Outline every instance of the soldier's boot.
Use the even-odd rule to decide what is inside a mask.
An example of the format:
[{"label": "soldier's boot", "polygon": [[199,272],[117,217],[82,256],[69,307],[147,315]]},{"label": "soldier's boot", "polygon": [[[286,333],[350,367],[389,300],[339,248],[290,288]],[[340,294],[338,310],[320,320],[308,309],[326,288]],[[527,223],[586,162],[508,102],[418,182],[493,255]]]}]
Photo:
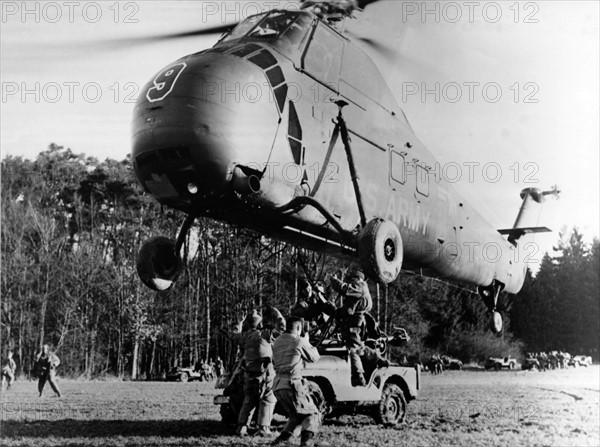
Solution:
[{"label": "soldier's boot", "polygon": [[288,432],[282,431],[278,437],[269,445],[274,446],[280,446],[286,443],[292,438],[292,433]]},{"label": "soldier's boot", "polygon": [[364,372],[362,362],[358,353],[359,349],[357,348],[350,348],[349,351],[349,357],[351,369],[351,384],[353,387],[360,386],[366,386],[366,383],[363,372]]},{"label": "soldier's boot", "polygon": [[248,429],[246,425],[239,425],[236,431],[236,433],[237,435],[242,437],[247,436],[248,432]]},{"label": "soldier's boot", "polygon": [[389,367],[390,365],[390,363],[387,359],[380,357],[377,360],[376,365],[378,368]]},{"label": "soldier's boot", "polygon": [[351,385],[354,387],[362,387],[366,386],[366,382],[364,376],[362,372],[358,372],[360,373],[356,373],[352,374],[351,381]]},{"label": "soldier's boot", "polygon": [[261,425],[256,433],[256,436],[265,437],[272,435],[272,433],[269,426]]},{"label": "soldier's boot", "polygon": [[303,431],[301,434],[301,442],[300,447],[314,447],[315,445],[315,438],[314,440],[315,435],[313,432],[309,431]]},{"label": "soldier's boot", "polygon": [[264,432],[265,434],[260,434],[261,430],[259,428],[259,435],[263,436],[266,434],[271,435],[271,433],[269,428],[272,420],[276,401],[273,395],[274,402],[265,402],[260,404],[257,414],[257,424],[262,430],[263,426],[265,428]]}]

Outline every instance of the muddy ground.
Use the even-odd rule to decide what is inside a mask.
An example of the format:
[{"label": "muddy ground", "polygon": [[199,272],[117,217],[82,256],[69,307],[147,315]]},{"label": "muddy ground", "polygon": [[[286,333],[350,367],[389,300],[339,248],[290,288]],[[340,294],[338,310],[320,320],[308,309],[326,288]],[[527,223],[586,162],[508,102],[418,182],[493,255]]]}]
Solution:
[{"label": "muddy ground", "polygon": [[[344,417],[326,422],[322,430],[322,437],[333,445],[368,446],[494,445],[499,446],[531,445],[562,446],[600,445],[600,367],[594,367],[543,372],[470,370],[445,372],[442,376],[422,375],[423,388],[418,399],[410,403],[407,423],[397,428],[381,428],[364,416]],[[233,428],[220,424],[218,410],[213,404],[213,396],[219,392],[212,384],[194,382],[188,383],[102,381],[88,382],[61,380],[60,384],[64,397],[60,399],[54,398],[48,387],[42,399],[37,398],[36,382],[16,382],[9,393],[3,391],[0,400],[0,444],[7,447],[28,445],[87,446],[156,446],[195,445],[239,446],[267,445],[272,439],[248,437],[242,440],[233,436]],[[283,419],[277,417],[274,423],[275,428],[281,429]]]}]

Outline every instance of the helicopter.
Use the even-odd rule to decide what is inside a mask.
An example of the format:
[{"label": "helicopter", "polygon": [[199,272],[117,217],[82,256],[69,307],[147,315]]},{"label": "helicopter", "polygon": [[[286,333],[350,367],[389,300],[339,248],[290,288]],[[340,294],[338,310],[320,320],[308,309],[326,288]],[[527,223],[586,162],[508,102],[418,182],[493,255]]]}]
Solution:
[{"label": "helicopter", "polygon": [[182,268],[181,248],[196,218],[202,217],[223,221],[277,239],[346,260],[358,261],[368,278],[384,283],[395,281],[402,269],[474,284],[490,313],[490,329],[500,333],[503,319],[497,309],[500,292],[517,293],[525,282],[527,250],[535,233],[551,230],[536,225],[541,205],[547,195],[557,195],[559,191],[528,188],[521,192],[522,204],[513,228],[496,230],[434,168],[437,161],[417,136],[373,61],[345,30],[345,22],[372,1],[307,1],[297,10],[273,10],[247,17],[225,35],[211,48],[183,57],[160,70],[143,88],[134,110],[132,148],[133,169],[144,190],[164,206],[182,211],[187,215],[175,239],[156,235],[143,243],[137,257],[137,271],[143,283],[155,291],[166,290],[173,284]]}]

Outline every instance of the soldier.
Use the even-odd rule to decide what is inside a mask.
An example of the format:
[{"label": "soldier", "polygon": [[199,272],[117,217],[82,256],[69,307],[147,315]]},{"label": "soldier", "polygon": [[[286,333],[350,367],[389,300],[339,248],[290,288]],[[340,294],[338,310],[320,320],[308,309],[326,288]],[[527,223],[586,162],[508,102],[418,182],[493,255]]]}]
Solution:
[{"label": "soldier", "polygon": [[56,393],[57,397],[61,397],[61,394],[56,383],[56,369],[60,364],[60,359],[52,352],[51,352],[48,344],[44,344],[41,352],[38,356],[36,362],[35,367],[38,377],[38,385],[39,397],[42,397],[42,393],[46,382],[48,382],[55,393]]},{"label": "soldier", "polygon": [[215,371],[218,379],[224,372],[224,365],[222,359],[218,355],[215,366]]},{"label": "soldier", "polygon": [[10,389],[11,385],[15,378],[16,364],[13,358],[13,351],[9,350],[7,353],[7,357],[3,363],[2,370],[2,380],[6,379],[7,385],[6,392]]},{"label": "soldier", "polygon": [[301,446],[314,446],[315,436],[319,429],[320,413],[309,393],[307,382],[302,378],[303,362],[315,362],[319,360],[319,354],[316,348],[310,344],[307,332],[301,338],[302,324],[302,319],[297,317],[289,317],[286,323],[286,332],[276,339],[273,345],[273,361],[276,374],[274,385],[275,396],[289,416],[288,420],[281,433],[271,445],[281,445],[290,440],[296,430],[301,426]]},{"label": "soldier", "polygon": [[257,434],[261,436],[270,435],[270,426],[276,401],[273,392],[273,386],[274,372],[272,362],[272,346],[276,333],[272,330],[260,328],[262,317],[255,310],[246,320],[249,328],[242,336],[240,341],[243,345],[245,366],[244,381],[244,399],[238,419],[237,435],[242,436],[246,435],[255,410],[258,406],[258,422],[259,430]]},{"label": "soldier", "polygon": [[360,269],[355,269],[350,271],[346,278],[346,282],[342,281],[335,276],[331,279],[331,284],[332,288],[344,296],[343,305],[336,312],[336,316],[341,324],[342,336],[345,342],[349,355],[352,375],[351,380],[352,386],[366,386],[366,382],[364,376],[364,371],[360,355],[363,349],[362,337],[362,333],[365,327],[365,313],[370,311],[372,307],[372,299],[363,273]]},{"label": "soldier", "polygon": [[335,306],[325,299],[325,289],[322,283],[317,283],[314,290],[307,278],[303,277],[299,281],[299,296],[291,311],[291,316],[297,317],[301,318],[310,323],[321,324],[328,320],[324,317],[334,315],[335,311]]}]

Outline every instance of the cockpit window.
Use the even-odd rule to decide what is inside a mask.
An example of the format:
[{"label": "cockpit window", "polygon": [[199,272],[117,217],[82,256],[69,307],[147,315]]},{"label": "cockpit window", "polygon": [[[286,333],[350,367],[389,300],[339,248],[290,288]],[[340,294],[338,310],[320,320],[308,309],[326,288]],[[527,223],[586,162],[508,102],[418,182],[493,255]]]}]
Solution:
[{"label": "cockpit window", "polygon": [[297,18],[297,14],[285,12],[274,12],[270,14],[253,29],[248,35],[248,37],[261,38],[276,38],[282,35],[287,29]]},{"label": "cockpit window", "polygon": [[263,18],[263,14],[251,16],[246,19],[233,29],[230,34],[226,36],[223,40],[224,41],[234,40],[244,36]]},{"label": "cockpit window", "polygon": [[261,40],[267,42],[285,52],[287,50],[294,50],[300,47],[310,28],[312,21],[311,15],[305,13],[279,10],[249,17],[242,22],[228,35],[221,41],[224,42],[242,38]]}]

